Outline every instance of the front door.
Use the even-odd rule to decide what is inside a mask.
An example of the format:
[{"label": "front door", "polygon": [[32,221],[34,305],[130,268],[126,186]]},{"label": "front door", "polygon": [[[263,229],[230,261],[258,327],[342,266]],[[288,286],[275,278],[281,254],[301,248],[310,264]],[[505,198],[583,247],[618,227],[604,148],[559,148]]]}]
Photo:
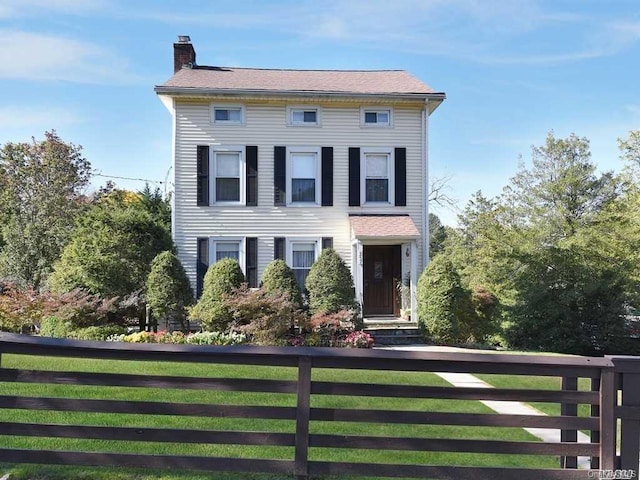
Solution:
[{"label": "front door", "polygon": [[364,279],[363,310],[364,315],[389,315],[398,316],[395,282],[401,275],[401,250],[400,245],[382,246],[365,246],[363,248],[363,275]]}]

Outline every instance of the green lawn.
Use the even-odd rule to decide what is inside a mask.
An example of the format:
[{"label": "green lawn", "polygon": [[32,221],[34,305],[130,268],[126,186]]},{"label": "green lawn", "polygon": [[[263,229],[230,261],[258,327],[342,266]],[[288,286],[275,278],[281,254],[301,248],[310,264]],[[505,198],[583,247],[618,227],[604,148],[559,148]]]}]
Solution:
[{"label": "green lawn", "polygon": [[[292,406],[296,405],[296,395],[164,389],[0,383],[3,395],[13,395],[82,398],[100,398],[188,403]],[[296,380],[297,370],[292,368],[221,365],[84,360],[2,355],[2,367],[43,370],[101,372],[207,377],[234,377]],[[285,420],[232,419],[172,416],[8,410],[0,410],[0,421],[68,424],[253,431],[294,432],[296,422]],[[189,455],[293,459],[293,447],[123,442],[92,440],[16,437],[0,436],[4,448],[35,448],[42,449]],[[359,462],[510,466],[552,468],[558,465],[556,457],[510,456],[479,454],[311,448],[309,453],[312,460]],[[505,428],[378,424],[342,422],[311,422],[311,432],[351,435],[384,435],[401,437],[449,438],[533,441],[538,440],[520,428]],[[177,472],[157,472],[69,467],[5,466],[0,475],[11,471],[11,480],[96,479],[132,480],[137,479],[194,480],[211,479],[241,479],[261,480],[282,479],[282,475],[242,475]],[[312,396],[312,407],[332,407],[362,409],[493,413],[478,401],[413,399],[393,399],[378,397],[317,396]],[[314,370],[313,380],[386,384],[449,385],[432,373],[342,370]]]}]

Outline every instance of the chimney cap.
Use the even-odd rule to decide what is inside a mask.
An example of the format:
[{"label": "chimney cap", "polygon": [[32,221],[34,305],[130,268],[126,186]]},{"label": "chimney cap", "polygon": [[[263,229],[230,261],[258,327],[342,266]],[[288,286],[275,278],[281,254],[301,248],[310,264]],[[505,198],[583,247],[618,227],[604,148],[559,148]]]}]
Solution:
[{"label": "chimney cap", "polygon": [[191,42],[190,36],[186,35],[179,35],[178,38],[178,43],[180,43],[187,44]]}]

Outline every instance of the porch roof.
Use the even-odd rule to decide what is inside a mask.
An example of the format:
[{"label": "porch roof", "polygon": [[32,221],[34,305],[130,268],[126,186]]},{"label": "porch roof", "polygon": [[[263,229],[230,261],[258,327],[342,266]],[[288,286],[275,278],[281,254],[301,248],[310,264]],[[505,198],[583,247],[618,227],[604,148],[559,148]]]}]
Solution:
[{"label": "porch roof", "polygon": [[409,215],[351,215],[349,218],[351,226],[352,236],[357,239],[391,239],[389,238],[415,239],[421,236],[419,231],[412,219]]}]

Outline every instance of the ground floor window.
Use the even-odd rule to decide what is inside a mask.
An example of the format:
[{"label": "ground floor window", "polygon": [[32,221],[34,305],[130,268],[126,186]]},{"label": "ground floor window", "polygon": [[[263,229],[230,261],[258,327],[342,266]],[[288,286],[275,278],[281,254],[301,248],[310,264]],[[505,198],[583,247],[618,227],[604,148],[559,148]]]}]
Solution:
[{"label": "ground floor window", "polygon": [[288,241],[288,255],[287,262],[293,271],[298,286],[304,291],[306,279],[310,271],[311,267],[316,260],[319,253],[319,240],[303,239],[298,240],[294,239]]}]

